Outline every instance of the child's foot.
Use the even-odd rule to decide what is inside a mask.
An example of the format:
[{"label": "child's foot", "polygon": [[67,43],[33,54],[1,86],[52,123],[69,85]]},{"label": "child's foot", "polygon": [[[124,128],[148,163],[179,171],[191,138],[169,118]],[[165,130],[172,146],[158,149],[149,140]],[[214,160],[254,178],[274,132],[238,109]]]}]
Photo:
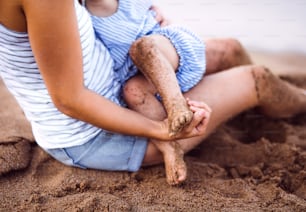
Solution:
[{"label": "child's foot", "polygon": [[169,129],[169,133],[170,137],[173,137],[178,133],[186,126],[190,123],[193,117],[193,113],[188,107],[186,103],[185,102],[182,104],[172,104],[171,110],[172,111],[168,113]]},{"label": "child's foot", "polygon": [[180,146],[177,142],[169,142],[172,148],[170,148],[164,153],[164,158],[166,174],[167,182],[171,185],[177,185],[185,181],[187,177],[187,167],[183,158],[184,157],[184,153]]},{"label": "child's foot", "polygon": [[278,78],[272,75],[267,69],[264,74],[258,74],[254,71],[253,74],[255,80],[257,93],[259,102],[263,112],[267,115],[278,118],[287,118],[300,113],[306,112],[306,90],[297,87]]}]

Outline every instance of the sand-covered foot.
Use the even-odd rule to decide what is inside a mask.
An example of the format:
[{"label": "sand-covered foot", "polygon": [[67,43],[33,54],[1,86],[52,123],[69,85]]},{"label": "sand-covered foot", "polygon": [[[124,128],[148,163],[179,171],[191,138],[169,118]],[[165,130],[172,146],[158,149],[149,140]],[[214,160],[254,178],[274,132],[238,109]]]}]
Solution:
[{"label": "sand-covered foot", "polygon": [[176,185],[180,184],[186,180],[187,176],[187,167],[184,160],[184,153],[180,146],[177,142],[170,142],[172,143],[168,143],[174,148],[168,149],[166,153],[164,153],[164,158],[166,173],[167,182],[171,185]]},{"label": "sand-covered foot", "polygon": [[182,104],[180,105],[176,104],[171,108],[171,112],[168,113],[169,127],[169,133],[170,137],[173,137],[178,133],[186,126],[190,123],[193,117],[193,113],[188,107],[186,104]]},{"label": "sand-covered foot", "polygon": [[258,72],[254,71],[253,74],[255,81],[256,88],[259,104],[264,114],[268,115],[272,117],[281,118],[286,118],[291,117],[297,114],[306,112],[306,91],[280,79],[272,74],[269,70],[266,69],[262,72]]}]

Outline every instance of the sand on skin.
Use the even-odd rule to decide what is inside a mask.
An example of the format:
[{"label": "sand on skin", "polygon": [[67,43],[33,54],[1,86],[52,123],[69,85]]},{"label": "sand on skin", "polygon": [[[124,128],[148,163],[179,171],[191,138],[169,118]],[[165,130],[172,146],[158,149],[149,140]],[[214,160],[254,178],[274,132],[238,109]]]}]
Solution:
[{"label": "sand on skin", "polygon": [[[34,143],[29,142],[30,152],[32,157],[27,167],[18,171],[12,171],[0,176],[0,211],[162,211],[214,211],[218,210],[235,211],[306,211],[306,114],[297,116],[291,119],[276,120],[267,118],[254,109],[240,115],[223,125],[201,145],[185,157],[188,168],[188,179],[185,184],[177,187],[172,187],[167,184],[165,177],[165,171],[162,165],[141,169],[138,173],[116,172],[109,172],[93,170],[85,170],[64,166],[47,155]],[[306,88],[306,72],[304,64],[306,56],[302,56],[290,66],[280,56],[270,55],[274,64],[269,64],[269,54],[265,54],[265,58],[260,54],[252,53],[253,59],[261,58],[259,63],[268,65],[272,69],[276,65],[288,71],[292,68],[293,77],[288,77],[285,79],[292,82]]]}]

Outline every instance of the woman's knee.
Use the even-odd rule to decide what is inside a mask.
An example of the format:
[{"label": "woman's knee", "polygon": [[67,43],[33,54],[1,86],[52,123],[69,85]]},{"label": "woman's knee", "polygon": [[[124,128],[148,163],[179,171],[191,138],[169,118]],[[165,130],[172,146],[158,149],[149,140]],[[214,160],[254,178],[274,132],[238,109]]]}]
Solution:
[{"label": "woman's knee", "polygon": [[252,63],[246,51],[241,43],[236,39],[229,38],[229,39],[224,40],[225,44],[226,51],[225,49],[225,55],[227,55],[229,61],[233,63],[233,65],[244,65]]},{"label": "woman's knee", "polygon": [[254,65],[250,66],[251,68],[251,72],[254,78],[255,83],[256,82],[260,80],[261,81],[267,81],[269,77],[273,76],[273,73],[266,67],[262,65]]},{"label": "woman's knee", "polygon": [[217,39],[207,40],[206,43],[207,70],[207,74],[212,73],[228,69],[236,66],[243,65],[251,64],[251,61],[247,53],[240,42],[238,40],[230,38],[226,38],[228,39]]},{"label": "woman's knee", "polygon": [[244,51],[244,49],[242,45],[237,39],[231,38],[226,38],[228,39],[224,39],[225,45],[227,48],[227,49],[230,53],[237,54],[237,55]]}]

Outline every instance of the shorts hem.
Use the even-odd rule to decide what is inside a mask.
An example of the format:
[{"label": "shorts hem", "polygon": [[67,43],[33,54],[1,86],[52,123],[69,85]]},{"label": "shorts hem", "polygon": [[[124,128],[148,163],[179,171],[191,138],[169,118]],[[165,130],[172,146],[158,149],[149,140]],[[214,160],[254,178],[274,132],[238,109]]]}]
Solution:
[{"label": "shorts hem", "polygon": [[139,138],[135,141],[133,149],[130,156],[130,160],[128,162],[128,171],[135,172],[139,170],[142,164],[142,162],[144,158],[146,152],[147,146],[147,139],[145,138]]}]

